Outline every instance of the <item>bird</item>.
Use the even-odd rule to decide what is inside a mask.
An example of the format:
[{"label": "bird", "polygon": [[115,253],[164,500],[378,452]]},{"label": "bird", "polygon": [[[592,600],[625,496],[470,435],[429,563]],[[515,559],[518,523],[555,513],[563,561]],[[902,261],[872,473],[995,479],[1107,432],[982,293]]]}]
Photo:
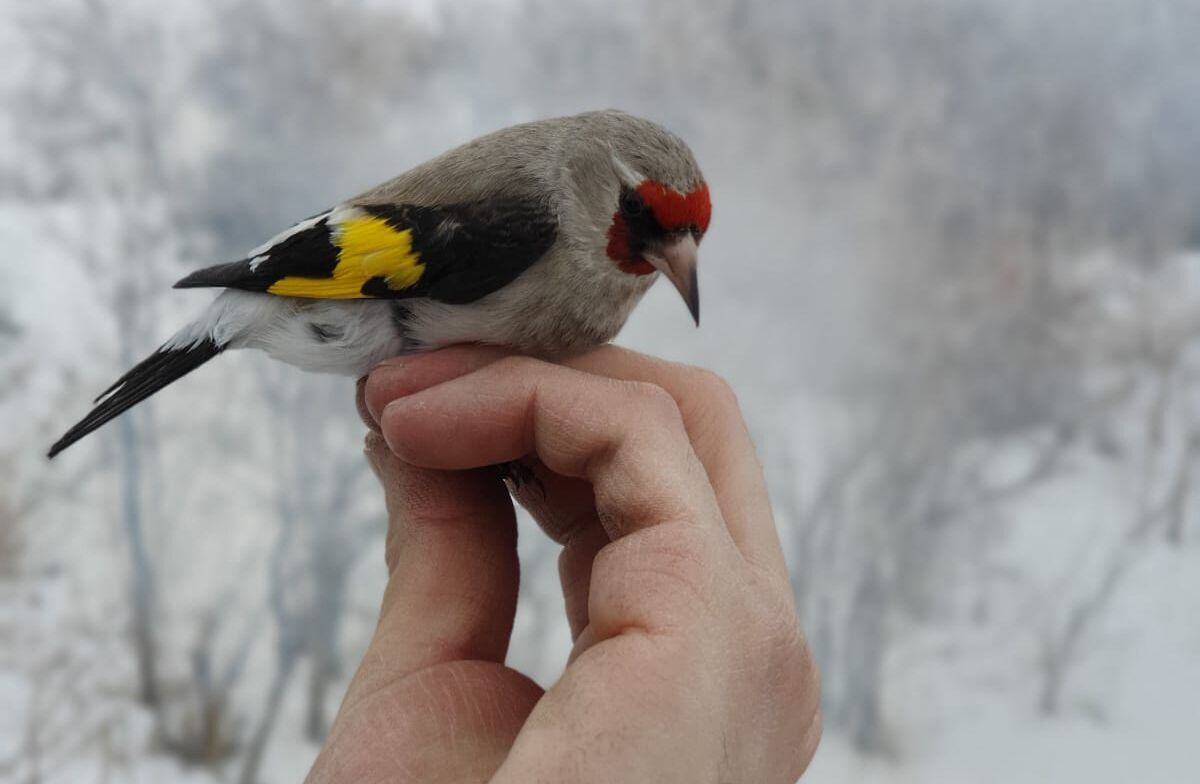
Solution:
[{"label": "bird", "polygon": [[92,410],[50,447],[49,458],[228,349],[252,348],[305,370],[361,377],[383,359],[464,343],[500,345],[522,354],[552,360],[588,350],[613,340],[642,296],[660,276],[670,280],[699,326],[698,246],[709,227],[712,210],[709,189],[691,150],[681,138],[658,124],[615,109],[527,122],[495,131],[443,153],[363,193],[293,225],[236,261],[199,269],[175,283],[175,288],[223,288],[200,317],[183,327],[96,398]]}]

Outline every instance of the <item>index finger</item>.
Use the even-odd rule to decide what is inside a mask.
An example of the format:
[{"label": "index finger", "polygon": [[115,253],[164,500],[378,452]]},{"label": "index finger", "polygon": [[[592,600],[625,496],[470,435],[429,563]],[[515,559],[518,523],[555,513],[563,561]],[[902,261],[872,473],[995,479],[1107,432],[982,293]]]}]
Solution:
[{"label": "index finger", "polygon": [[514,356],[386,404],[379,421],[390,448],[404,461],[430,468],[458,470],[512,461],[534,452],[549,469],[564,476],[587,479],[594,487],[596,512],[613,539],[661,522],[677,522],[725,532],[711,485],[692,448],[675,401],[660,388],[650,384],[618,381],[531,359]]},{"label": "index finger", "polygon": [[[653,383],[674,397],[695,453],[706,470],[732,539],[749,562],[759,564],[784,577],[787,573],[758,456],[730,387],[716,375],[702,369],[664,361],[623,348],[608,346],[564,361],[564,365],[592,374],[621,380]],[[484,367],[508,355],[502,350],[472,346],[457,346],[424,355],[390,360],[373,369],[365,386],[364,406],[373,420],[378,421],[385,406],[393,400]],[[565,518],[578,521],[591,513],[586,509],[557,509]],[[559,507],[563,499],[555,498],[552,505]]]}]

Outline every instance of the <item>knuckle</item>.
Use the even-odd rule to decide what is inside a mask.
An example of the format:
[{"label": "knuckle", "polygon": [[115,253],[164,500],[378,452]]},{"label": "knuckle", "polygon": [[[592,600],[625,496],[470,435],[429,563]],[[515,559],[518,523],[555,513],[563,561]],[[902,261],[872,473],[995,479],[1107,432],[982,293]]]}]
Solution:
[{"label": "knuckle", "polygon": [[683,386],[687,393],[687,405],[696,414],[724,417],[739,415],[740,407],[737,395],[733,388],[723,377],[709,369],[685,366],[683,373]]},{"label": "knuckle", "polygon": [[625,607],[656,608],[651,617],[640,618],[639,624],[650,630],[678,624],[684,620],[711,614],[715,604],[709,548],[683,524],[662,523],[652,528],[631,534],[603,548],[594,560],[594,582],[618,587],[624,598],[618,597],[618,605]]},{"label": "knuckle", "polygon": [[818,720],[820,705],[820,675],[794,610],[771,612],[765,620],[766,630],[765,646],[767,651],[764,671],[768,676],[780,709],[784,714],[781,718],[781,724],[791,727],[790,734],[795,735],[808,732],[814,722]]},{"label": "knuckle", "polygon": [[758,635],[767,649],[778,652],[785,667],[808,666],[807,662],[811,659],[797,612],[789,593],[775,589],[771,585],[771,589],[761,592],[752,606],[751,619],[758,631]]},{"label": "knuckle", "polygon": [[658,575],[669,581],[689,586],[698,595],[706,593],[705,587],[708,559],[706,549],[698,540],[698,537],[680,531],[678,535],[653,537],[643,545],[644,556],[642,567],[645,572]]},{"label": "knuckle", "polygon": [[652,383],[643,381],[629,381],[623,383],[627,392],[634,400],[637,405],[645,409],[654,417],[670,420],[682,420],[678,405],[673,397],[662,387]]},{"label": "knuckle", "polygon": [[714,371],[704,368],[689,366],[684,366],[683,374],[686,387],[691,390],[695,390],[698,395],[713,404],[736,409],[739,405],[736,393],[728,381]]}]

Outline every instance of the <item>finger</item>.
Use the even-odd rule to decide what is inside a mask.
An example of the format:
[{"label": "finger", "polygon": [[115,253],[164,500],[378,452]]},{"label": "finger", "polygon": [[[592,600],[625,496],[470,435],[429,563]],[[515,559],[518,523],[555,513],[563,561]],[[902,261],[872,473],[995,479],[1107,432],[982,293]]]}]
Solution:
[{"label": "finger", "polygon": [[535,480],[515,489],[513,496],[528,512],[550,538],[563,546],[558,563],[565,609],[573,641],[589,623],[588,600],[592,561],[599,550],[612,541],[597,518],[593,488],[587,481],[563,476],[547,469],[537,458],[529,458],[525,461]]},{"label": "finger", "polygon": [[[787,572],[756,452],[729,386],[707,371],[667,362],[619,348],[608,346],[565,363],[592,373],[627,380],[651,381],[667,390],[678,403],[690,439],[716,491],[717,501],[733,538],[748,561],[759,564],[785,579]],[[426,355],[383,362],[372,374],[369,390],[370,406],[377,414],[391,400],[494,362],[506,354],[501,350],[478,347],[457,347]],[[550,536],[561,543],[586,525],[599,526],[591,493],[571,486],[581,483],[537,469],[538,485],[514,494]],[[567,557],[562,563],[564,588],[587,584],[571,571],[584,560]],[[573,626],[587,621],[579,615],[570,619]],[[568,603],[586,608],[586,595],[581,602]]]},{"label": "finger", "polygon": [[[694,448],[711,481],[730,534],[747,560],[768,568],[782,578],[786,575],[786,566],[770,506],[764,478],[754,445],[730,387],[716,375],[701,369],[665,361],[614,346],[608,346],[565,361],[565,365],[590,373],[624,380],[648,382],[663,388],[675,399]],[[446,349],[431,354],[399,358],[380,364],[372,373],[367,386],[367,405],[377,419],[387,402],[485,366],[507,355],[504,350],[477,346],[463,346]],[[558,516],[579,517],[584,510],[563,510]],[[549,496],[553,504],[572,500]]]},{"label": "finger", "polygon": [[577,642],[582,632],[590,623],[589,603],[592,568],[598,553],[612,541],[601,526],[595,523],[581,529],[565,543],[559,557],[559,573],[564,599],[564,604],[573,642]]},{"label": "finger", "polygon": [[[536,481],[509,488],[514,498],[526,508],[550,538],[565,546],[560,558],[560,575],[569,625],[574,639],[588,623],[587,607],[588,584],[591,568],[590,558],[609,540],[598,521],[592,488],[586,481],[562,476],[546,469],[535,457],[527,461]],[[378,431],[377,418],[387,404],[393,400],[483,367],[505,356],[505,352],[488,347],[458,346],[414,358],[398,358],[377,365],[359,384],[359,409],[365,421]]]},{"label": "finger", "polygon": [[347,694],[345,705],[350,707],[358,699],[416,671],[438,663],[460,660],[504,661],[515,614],[519,576],[514,512],[503,485],[490,471],[446,472],[413,467],[398,460],[376,433],[367,435],[368,457],[384,485],[389,519],[386,558],[390,575],[374,637]]},{"label": "finger", "polygon": [[377,421],[374,416],[370,413],[366,405],[365,396],[366,383],[368,379],[367,375],[358,379],[356,383],[356,407],[358,415],[366,427],[370,430],[377,433],[379,432],[379,426]]},{"label": "finger", "polygon": [[452,470],[512,461],[534,452],[552,472],[589,481],[594,487],[596,513],[613,538],[665,520],[723,530],[711,487],[690,445],[676,405],[666,393],[653,385],[617,382],[527,358],[514,357],[501,360],[472,373],[388,403],[381,416],[381,427],[390,447],[405,463]]},{"label": "finger", "polygon": [[491,662],[460,661],[421,670],[383,690],[370,693],[351,710],[338,715],[305,784],[341,784],[345,782],[416,782],[434,784],[488,781],[507,755],[517,733],[543,693],[541,688],[517,672]]},{"label": "finger", "polygon": [[757,453],[733,392],[727,383],[709,371],[666,361],[614,346],[605,347],[566,361],[567,365],[584,371],[619,379],[649,382],[666,390],[678,404],[691,444],[707,473],[730,534],[747,560],[767,567],[786,578],[786,566],[769,502],[767,488]]},{"label": "finger", "polygon": [[[594,562],[589,603],[590,623],[577,634],[567,669],[535,707],[493,781],[704,781],[722,771],[729,699],[734,690],[731,674],[753,663],[738,660],[724,651],[737,649],[721,634],[713,631],[725,621],[703,608],[720,604],[720,587],[710,584],[709,564],[719,576],[728,570],[712,553],[697,549],[669,523],[637,531],[607,546]],[[647,614],[638,605],[662,608],[661,613]],[[603,740],[604,754],[596,754],[597,739]]]},{"label": "finger", "polygon": [[493,347],[464,345],[451,347],[434,352],[410,357],[398,357],[384,361],[372,368],[363,387],[363,406],[371,420],[378,423],[384,407],[391,401],[476,370],[508,355],[505,350]]},{"label": "finger", "polygon": [[[369,376],[360,379],[360,411],[373,429],[378,430],[378,420],[387,404],[395,400],[479,369],[509,355],[501,349],[481,346],[455,346],[427,354],[392,359],[375,366]],[[529,458],[528,464],[537,481],[512,488],[513,495],[534,517],[553,540],[561,544],[578,528],[596,521],[591,487],[586,482],[573,478],[563,477],[548,470],[535,458]]]},{"label": "finger", "polygon": [[592,485],[585,480],[560,475],[550,470],[535,456],[525,458],[522,462],[531,474],[532,480],[509,488],[512,495],[532,516],[549,538],[561,545],[566,545],[586,527],[598,524],[595,508],[595,500]]}]

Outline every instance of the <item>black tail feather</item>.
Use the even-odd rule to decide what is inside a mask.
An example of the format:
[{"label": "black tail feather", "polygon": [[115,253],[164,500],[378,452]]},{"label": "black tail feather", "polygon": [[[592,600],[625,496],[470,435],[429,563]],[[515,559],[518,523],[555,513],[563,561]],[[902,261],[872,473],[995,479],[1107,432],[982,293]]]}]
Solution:
[{"label": "black tail feather", "polygon": [[182,348],[161,348],[132,368],[95,400],[96,404],[92,411],[63,435],[49,450],[48,457],[52,458],[72,444],[222,352],[223,348],[209,338]]}]

